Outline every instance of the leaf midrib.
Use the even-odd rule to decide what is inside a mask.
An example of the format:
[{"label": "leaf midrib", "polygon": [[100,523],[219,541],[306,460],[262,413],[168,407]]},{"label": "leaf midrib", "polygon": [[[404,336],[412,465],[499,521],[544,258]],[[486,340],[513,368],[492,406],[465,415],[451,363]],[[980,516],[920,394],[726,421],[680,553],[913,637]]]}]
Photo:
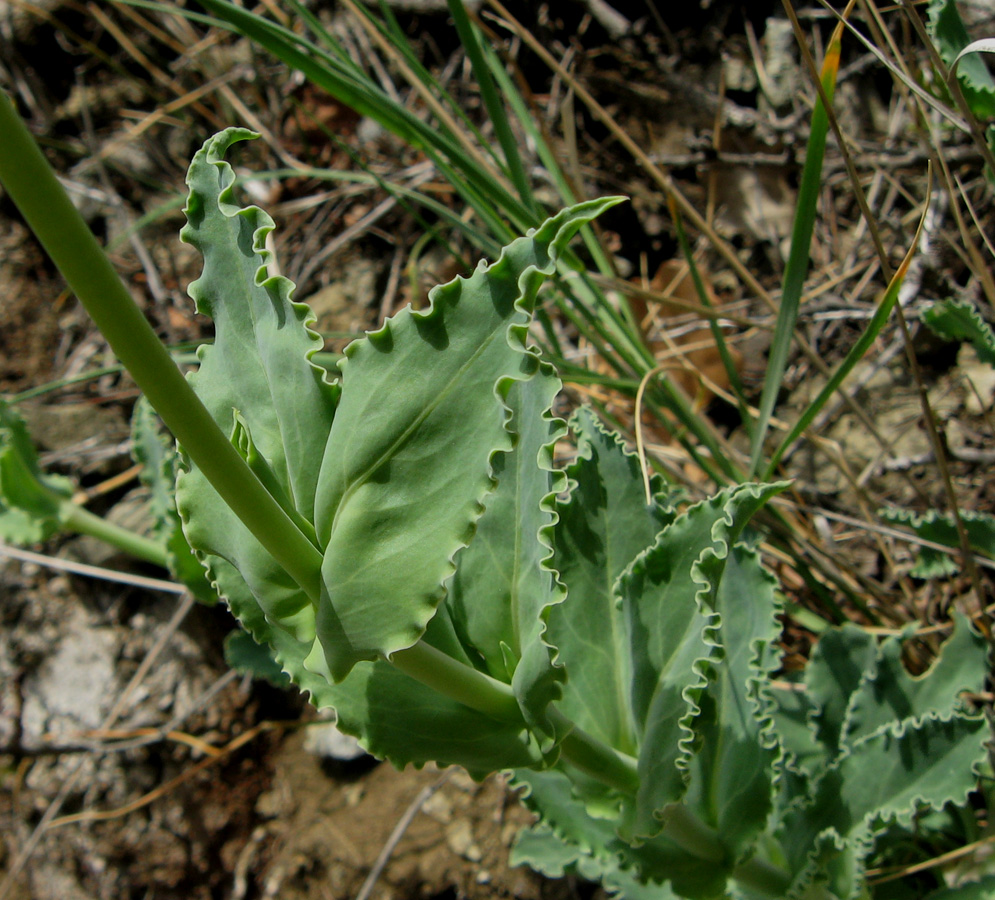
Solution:
[{"label": "leaf midrib", "polygon": [[[424,407],[421,414],[415,417],[409,426],[400,433],[393,443],[353,480],[343,492],[335,512],[329,532],[328,544],[330,544],[337,529],[341,514],[348,505],[353,495],[384,465],[396,456],[399,451],[411,438],[420,427],[452,392],[455,386],[474,363],[491,345],[497,336],[510,327],[511,323],[501,322],[505,327],[494,330],[456,371],[454,375],[438,394],[435,400]],[[513,306],[517,310],[518,299]],[[343,379],[343,395],[345,388],[345,384]],[[499,380],[502,376],[498,376],[495,381]]]}]

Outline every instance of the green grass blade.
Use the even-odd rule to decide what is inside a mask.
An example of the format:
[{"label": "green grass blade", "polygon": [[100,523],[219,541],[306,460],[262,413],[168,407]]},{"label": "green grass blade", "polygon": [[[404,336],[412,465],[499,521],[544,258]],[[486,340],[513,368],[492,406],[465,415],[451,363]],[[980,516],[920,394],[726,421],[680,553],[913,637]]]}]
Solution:
[{"label": "green grass blade", "polygon": [[[737,403],[743,425],[747,435],[752,437],[753,424],[745,403],[743,386],[737,368],[729,350],[719,321],[715,318],[709,318],[708,322],[711,333]],[[689,273],[701,304],[709,310],[713,307],[694,257],[680,211],[672,199],[668,197],[668,203],[681,250],[689,269]]]},{"label": "green grass blade", "polygon": [[[491,73],[511,111],[515,114],[521,128],[536,147],[536,152],[545,171],[556,190],[563,206],[576,204],[579,197],[559,163],[556,152],[552,149],[534,111],[517,88],[493,48],[485,45],[484,50]],[[614,270],[608,255],[598,240],[592,227],[586,226],[580,233],[589,254],[597,269],[603,274],[612,275]]]},{"label": "green grass blade", "polygon": [[919,243],[929,205],[928,197],[912,245],[891,280],[865,330],[815,399],[804,411],[772,456],[763,476],[765,480],[771,478],[781,458],[811,423],[843,381],[871,347],[890,316],[898,299],[899,293]]},{"label": "green grass blade", "polygon": [[299,70],[311,82],[359,113],[372,119],[412,146],[425,152],[501,243],[513,239],[516,229],[522,230],[534,224],[532,213],[497,182],[492,171],[487,170],[448,129],[422,120],[391,97],[350,60],[323,49],[275,22],[245,10],[226,0],[205,0],[204,6],[213,16],[198,16],[178,7],[141,0],[126,0],[134,5],[185,16],[197,21],[241,34],[267,50],[290,67]]},{"label": "green grass blade", "polygon": [[480,93],[496,136],[504,155],[508,171],[523,203],[537,213],[538,208],[518,148],[518,144],[512,129],[482,46],[477,29],[471,21],[461,0],[448,0],[448,6],[465,51],[474,71]]},{"label": "green grass blade", "polygon": [[381,0],[379,7],[383,17],[380,21],[374,16],[372,10],[364,6],[356,6],[355,10],[360,11],[367,19],[388,41],[392,52],[400,53],[420,85],[427,87],[437,99],[447,107],[476,143],[476,147],[485,153],[500,170],[502,162],[490,140],[486,139],[466,111],[463,104],[459,103],[427,67],[423,65],[416,50],[398,21],[390,5]]},{"label": "green grass blade", "polygon": [[[764,441],[785,371],[805,280],[810,262],[810,249],[820,191],[822,168],[829,126],[827,113],[820,97],[816,99],[794,221],[789,257],[783,279],[781,303],[770,353],[752,444],[750,467],[751,476],[760,469]],[[838,25],[828,46],[821,74],[822,87],[827,101],[832,102],[840,60],[842,25]]]}]

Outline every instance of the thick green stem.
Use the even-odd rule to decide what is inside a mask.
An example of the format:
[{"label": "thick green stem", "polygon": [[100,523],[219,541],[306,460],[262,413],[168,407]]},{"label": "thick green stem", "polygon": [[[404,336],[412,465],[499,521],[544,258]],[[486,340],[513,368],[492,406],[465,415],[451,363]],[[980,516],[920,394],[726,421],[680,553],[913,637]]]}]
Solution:
[{"label": "thick green stem", "polygon": [[116,354],[184,450],[243,523],[315,602],[319,595],[321,554],[295,525],[257,479],[193,391],[142,314],[103,251],[67,195],[5,93],[0,90],[0,180],[21,213]]},{"label": "thick green stem", "polygon": [[784,870],[768,862],[757,857],[753,857],[735,868],[733,872],[733,878],[742,886],[764,896],[775,898],[783,898],[787,893],[792,881],[791,876]]},{"label": "thick green stem", "polygon": [[61,502],[60,519],[66,528],[71,531],[97,538],[130,555],[148,562],[168,570],[167,554],[163,546],[157,542],[114,524],[92,513],[69,500]]},{"label": "thick green stem", "polygon": [[685,806],[678,804],[668,810],[663,834],[681,848],[699,858],[719,864],[727,854],[717,832],[700,821]]},{"label": "thick green stem", "polygon": [[389,661],[408,676],[450,698],[497,720],[525,726],[518,703],[510,686],[461,663],[421,640],[412,646],[391,655]]},{"label": "thick green stem", "polygon": [[[527,727],[517,700],[510,686],[461,663],[422,641],[406,649],[392,654],[390,661],[401,671],[436,691],[469,707],[501,721]],[[566,734],[560,745],[562,758],[596,779],[625,793],[632,794],[639,787],[635,760],[602,743],[579,728],[552,706],[549,715],[557,732]]]},{"label": "thick green stem", "polygon": [[636,760],[606,745],[577,726],[555,707],[551,706],[547,712],[556,732],[566,734],[560,744],[561,755],[563,759],[593,778],[611,786],[623,793],[634,795],[640,785]]}]

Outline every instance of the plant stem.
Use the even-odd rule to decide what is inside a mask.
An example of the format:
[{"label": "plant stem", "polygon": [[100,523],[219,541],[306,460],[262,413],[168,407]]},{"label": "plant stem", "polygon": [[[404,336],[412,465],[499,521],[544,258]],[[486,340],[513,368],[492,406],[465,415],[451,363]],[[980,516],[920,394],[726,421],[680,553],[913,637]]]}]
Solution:
[{"label": "plant stem", "polygon": [[[527,727],[517,699],[510,686],[462,663],[422,641],[410,647],[392,654],[389,661],[407,675],[446,696],[500,721]],[[582,730],[554,707],[550,707],[548,714],[556,732],[566,734],[559,745],[562,758],[596,779],[624,793],[634,794],[639,784],[635,760],[606,745]]]},{"label": "plant stem", "polygon": [[560,744],[561,757],[588,775],[626,794],[634,795],[639,788],[639,778],[635,759],[603,743],[576,725],[555,707],[549,706],[548,715],[557,733],[567,732]]},{"label": "plant stem", "polygon": [[[728,852],[717,832],[697,819],[692,812],[682,805],[677,805],[668,810],[663,835],[689,853],[704,860],[719,863],[726,858]],[[784,897],[791,883],[791,876],[782,869],[756,856],[755,856],[734,868],[732,876],[739,884],[765,896],[776,898]]]},{"label": "plant stem", "polygon": [[422,640],[410,647],[393,653],[389,659],[392,664],[410,677],[450,698],[497,720],[525,726],[517,700],[510,686],[456,660]]},{"label": "plant stem", "polygon": [[167,555],[163,546],[157,542],[114,524],[92,513],[70,500],[64,500],[60,505],[60,519],[66,528],[72,531],[99,539],[126,553],[149,562],[162,568],[168,569]]},{"label": "plant stem", "polygon": [[[518,702],[510,686],[462,663],[422,641],[391,655],[390,662],[406,674],[442,694],[498,720],[526,727]],[[549,706],[548,715],[557,733],[567,732],[559,745],[562,760],[576,767],[592,778],[631,796],[639,789],[639,776],[635,759],[608,746],[578,727],[555,707]],[[682,804],[669,809],[663,835],[694,856],[717,864],[727,857],[727,850],[716,831],[703,823]],[[732,876],[745,887],[749,887],[766,896],[782,897],[790,884],[790,877],[783,870],[755,857],[736,867]]]},{"label": "plant stem", "polygon": [[754,856],[734,869],[732,877],[741,885],[763,895],[775,898],[783,898],[787,893],[792,881],[791,876],[784,870],[758,857]]},{"label": "plant stem", "polygon": [[[391,655],[390,661],[406,674],[442,694],[498,720],[526,727],[518,702],[510,686],[461,663],[423,641]],[[576,767],[592,778],[631,796],[639,789],[637,760],[606,745],[577,726],[555,707],[549,706],[548,715],[557,733],[567,733],[559,745],[562,760]],[[694,856],[717,864],[727,857],[727,850],[717,832],[703,823],[682,804],[669,809],[663,835]],[[755,857],[736,867],[732,876],[744,886],[771,897],[782,897],[790,883],[788,874],[769,863]]]},{"label": "plant stem", "polygon": [[115,353],[180,444],[218,493],[273,557],[316,603],[319,595],[321,552],[305,537],[257,479],[193,391],[150,326],[61,185],[4,91],[0,91],[0,181]]}]

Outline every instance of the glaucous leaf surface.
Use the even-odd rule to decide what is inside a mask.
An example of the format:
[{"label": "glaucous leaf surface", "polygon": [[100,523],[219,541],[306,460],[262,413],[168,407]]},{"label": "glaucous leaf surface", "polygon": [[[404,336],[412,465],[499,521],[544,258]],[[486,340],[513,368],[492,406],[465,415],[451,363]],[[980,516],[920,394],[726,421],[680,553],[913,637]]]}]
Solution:
[{"label": "glaucous leaf surface", "polygon": [[[223,157],[232,144],[256,136],[244,129],[230,128],[208,140],[194,158],[188,171],[187,223],[180,238],[198,249],[204,260],[203,273],[188,289],[198,311],[213,319],[215,327],[215,343],[199,348],[200,369],[188,379],[223,432],[243,439],[264,462],[296,517],[313,521],[317,478],[338,396],[338,387],[325,382],[324,371],[309,360],[323,342],[310,328],[314,318],[308,306],[291,301],[292,284],[287,278],[268,276],[269,251],[265,249],[266,236],[275,228],[272,219],[256,206],[239,207],[234,194],[235,174]],[[227,560],[239,574],[270,621],[304,641],[315,640],[315,610],[309,598],[225,504],[198,468],[190,466],[177,480],[177,504],[190,545],[205,556],[209,574],[224,598],[232,588],[230,572],[221,577],[216,558]]]},{"label": "glaucous leaf surface", "polygon": [[532,728],[552,739],[554,730],[544,715],[548,704],[559,697],[564,668],[552,665],[552,650],[544,638],[547,609],[562,600],[563,591],[548,563],[552,552],[549,533],[557,516],[552,508],[555,494],[563,488],[564,477],[552,465],[553,444],[565,436],[565,424],[549,412],[561,385],[551,370],[544,367],[530,380],[513,383],[507,399],[513,415],[509,425],[518,438],[513,450],[493,457],[492,467],[498,486],[486,499],[486,508],[477,525],[472,542],[458,555],[445,606],[457,635],[477,665],[497,679],[513,685],[525,718]]},{"label": "glaucous leaf surface", "polygon": [[701,731],[695,720],[700,712],[698,701],[722,656],[716,596],[731,547],[754,512],[782,486],[741,485],[727,490],[694,506],[660,532],[653,546],[638,557],[620,579],[620,596],[625,615],[632,671],[631,707],[638,734],[640,787],[634,802],[625,809],[626,828],[632,836],[649,837],[659,833],[668,805],[680,802],[687,788],[689,763]]},{"label": "glaucous leaf surface", "polygon": [[167,564],[172,575],[189,589],[200,603],[212,605],[219,599],[205,577],[205,571],[191,549],[183,533],[175,498],[175,485],[179,461],[175,444],[146,399],[140,396],[133,409],[131,426],[132,444],[132,456],[141,466],[140,479],[150,492],[150,509],[155,537],[165,545]]},{"label": "glaucous leaf surface", "polygon": [[[268,276],[264,240],[273,223],[262,211],[235,205],[225,149],[249,134],[235,128],[209,141],[191,166],[186,238],[205,252],[205,273],[190,290],[219,331],[193,382],[253,472],[314,547],[322,593],[310,599],[234,517],[194,468],[180,477],[177,498],[185,529],[219,591],[252,637],[318,706],[336,708],[340,727],[395,764],[460,763],[476,777],[511,768],[541,820],[519,842],[515,857],[553,875],[573,871],[631,899],[779,896],[823,900],[868,896],[864,867],[878,837],[912,827],[922,808],[964,804],[984,755],[985,723],[957,695],[983,687],[987,647],[963,620],[926,675],[914,678],[903,669],[899,638],[877,639],[854,625],[824,633],[804,675],[790,682],[779,672],[779,599],[746,528],[752,516],[782,485],[737,485],[684,510],[654,482],[655,499],[647,506],[638,461],[586,411],[573,416],[577,458],[561,473],[553,464],[553,447],[566,429],[552,413],[560,383],[526,342],[539,286],[576,230],[614,201],[598,201],[566,210],[506,248],[495,262],[433,291],[428,312],[404,311],[347,349],[340,384],[330,384],[309,358],[319,345],[306,308],[291,301],[289,282]],[[493,718],[410,677],[388,661],[418,641],[475,677],[498,682],[511,708]],[[570,764],[569,748],[596,744],[624,778]]]},{"label": "glaucous leaf surface", "polygon": [[[625,450],[618,436],[607,432],[589,410],[580,409],[573,418],[572,427],[577,443],[577,459],[565,470],[571,486],[567,498],[557,505],[558,521],[554,530],[555,564],[569,600],[550,609],[549,639],[559,650],[559,661],[570,673],[560,708],[578,725],[623,752],[635,753],[636,737],[629,696],[632,678],[626,623],[618,602],[617,580],[628,565],[653,542],[662,527],[673,520],[677,513],[658,502],[647,507],[637,458]],[[663,486],[656,480],[653,486],[659,491]]]},{"label": "glaucous leaf surface", "polygon": [[[342,369],[342,396],[328,439],[317,486],[315,527],[324,555],[322,582],[327,595],[318,608],[318,644],[331,678],[339,679],[359,660],[376,658],[413,645],[443,598],[443,583],[455,572],[455,555],[469,543],[487,495],[494,489],[493,457],[513,448],[507,399],[514,383],[534,378],[539,369],[538,355],[526,348],[526,336],[540,283],[554,272],[558,254],[579,228],[617,200],[585,202],[562,212],[504,249],[499,259],[430,292],[431,308],[424,312],[406,309],[384,323],[382,328],[346,348]],[[320,665],[315,653],[308,664]]]}]

